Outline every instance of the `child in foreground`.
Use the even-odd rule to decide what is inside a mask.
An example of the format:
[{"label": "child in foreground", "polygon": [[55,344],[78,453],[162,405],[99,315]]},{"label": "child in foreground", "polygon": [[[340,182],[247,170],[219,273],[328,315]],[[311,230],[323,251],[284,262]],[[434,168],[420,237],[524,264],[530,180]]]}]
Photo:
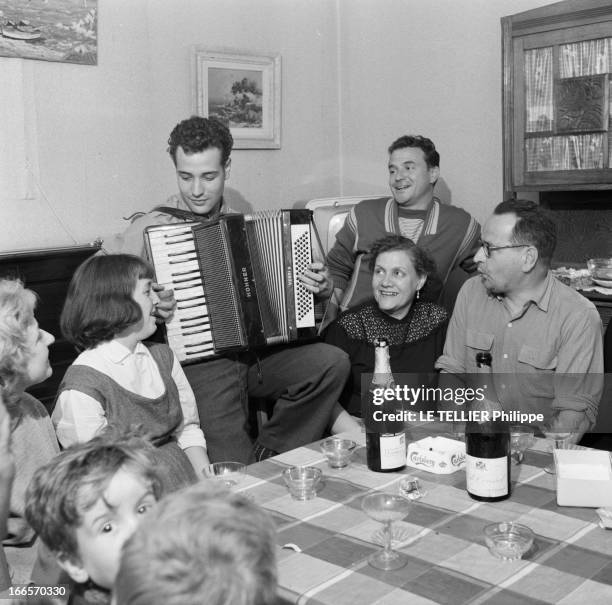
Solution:
[{"label": "child in foreground", "polygon": [[55,555],[59,564],[75,583],[71,604],[110,604],[110,592],[117,574],[122,545],[131,535],[142,518],[148,515],[161,495],[161,482],[154,469],[153,447],[144,440],[134,437],[114,439],[109,434],[103,434],[85,443],[67,449],[35,473],[26,493],[26,518],[45,544]]},{"label": "child in foreground", "polygon": [[125,544],[113,595],[115,605],[256,605],[272,605],[277,602],[277,578],[275,548],[275,528],[268,514],[245,496],[203,482],[167,496]]},{"label": "child in foreground", "polygon": [[137,429],[151,439],[156,448],[157,462],[165,491],[172,491],[194,482],[209,463],[204,435],[201,429],[194,394],[178,361],[169,347],[164,344],[143,345],[143,341],[156,331],[155,310],[158,299],[152,287],[153,268],[139,257],[128,255],[92,256],[78,267],[70,284],[61,318],[61,328],[65,338],[82,352],[68,369],[60,386],[58,398],[52,417],[60,444],[65,447],[88,440],[106,426]]}]

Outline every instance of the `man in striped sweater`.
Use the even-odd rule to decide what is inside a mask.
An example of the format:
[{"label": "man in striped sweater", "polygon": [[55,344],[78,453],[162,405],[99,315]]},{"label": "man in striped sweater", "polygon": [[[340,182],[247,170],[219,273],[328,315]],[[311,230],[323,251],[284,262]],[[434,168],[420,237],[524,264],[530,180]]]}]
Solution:
[{"label": "man in striped sweater", "polygon": [[332,287],[341,311],[359,304],[372,297],[369,252],[373,242],[388,234],[400,234],[411,239],[431,255],[437,266],[437,279],[433,279],[427,288],[429,299],[442,303],[451,311],[459,285],[476,269],[473,258],[478,249],[480,227],[476,220],[461,208],[442,204],[434,195],[434,187],[439,175],[439,155],[430,139],[420,136],[405,135],[396,140],[389,148],[389,184],[392,197],[364,200],[352,208],[343,226],[336,236],[336,243],[328,253],[327,262],[329,271],[307,272],[305,282],[318,295],[331,294]]}]

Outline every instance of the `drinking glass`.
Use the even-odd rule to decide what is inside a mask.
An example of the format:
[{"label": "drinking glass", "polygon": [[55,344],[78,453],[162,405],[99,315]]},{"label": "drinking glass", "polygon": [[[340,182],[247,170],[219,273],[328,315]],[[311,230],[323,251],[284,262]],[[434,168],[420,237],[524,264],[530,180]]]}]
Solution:
[{"label": "drinking glass", "polygon": [[522,463],[524,456],[524,452],[532,446],[534,442],[534,431],[525,426],[517,425],[510,426],[511,446],[511,461],[517,465]]},{"label": "drinking glass", "polygon": [[347,466],[356,447],[355,441],[347,439],[343,439],[338,437],[331,437],[324,440],[319,446],[326,457],[331,468],[343,468]]},{"label": "drinking glass", "polygon": [[451,426],[450,433],[452,438],[459,441],[465,441],[465,422],[459,421],[452,421]]},{"label": "drinking glass", "polygon": [[545,435],[546,439],[553,441],[550,449],[553,454],[553,463],[544,467],[544,471],[550,474],[556,474],[556,471],[554,457],[554,449],[567,449],[572,435],[571,431],[555,430],[549,425],[547,425],[542,428],[542,433]]},{"label": "drinking glass", "polygon": [[368,561],[371,566],[384,571],[396,570],[405,566],[407,562],[407,556],[392,549],[392,522],[403,519],[410,511],[410,501],[400,495],[389,493],[372,493],[364,497],[361,505],[364,512],[372,519],[383,524],[384,540],[384,547],[369,557]]},{"label": "drinking glass", "polygon": [[204,475],[209,479],[214,480],[225,485],[226,488],[232,489],[242,481],[246,472],[246,465],[239,462],[228,461],[224,462],[216,462],[209,465],[204,468]]},{"label": "drinking glass", "polygon": [[485,542],[491,553],[497,558],[506,561],[514,561],[522,558],[522,556],[530,550],[534,540],[534,532],[527,526],[512,521],[489,524],[484,528]]},{"label": "drinking glass", "polygon": [[322,476],[322,472],[319,468],[308,466],[303,467],[295,466],[296,467],[286,468],[282,473],[282,477],[293,499],[302,501],[306,500],[310,500],[316,497],[317,487],[321,480]]}]

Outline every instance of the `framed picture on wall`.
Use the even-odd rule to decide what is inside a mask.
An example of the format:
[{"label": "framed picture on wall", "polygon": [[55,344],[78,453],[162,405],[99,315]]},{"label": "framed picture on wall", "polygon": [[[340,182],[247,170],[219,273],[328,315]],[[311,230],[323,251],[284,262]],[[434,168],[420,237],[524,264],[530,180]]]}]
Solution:
[{"label": "framed picture on wall", "polygon": [[0,56],[27,59],[73,63],[96,66],[98,50],[98,0],[32,0],[16,2],[15,0],[0,0]]},{"label": "framed picture on wall", "polygon": [[234,149],[275,149],[281,147],[281,55],[257,55],[206,50],[200,47],[193,48],[194,97],[196,114],[206,117],[215,117],[228,124],[234,140]]}]

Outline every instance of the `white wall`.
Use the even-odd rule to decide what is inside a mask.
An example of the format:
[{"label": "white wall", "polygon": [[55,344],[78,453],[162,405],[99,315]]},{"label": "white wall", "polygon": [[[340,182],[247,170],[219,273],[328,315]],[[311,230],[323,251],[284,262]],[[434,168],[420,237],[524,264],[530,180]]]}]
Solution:
[{"label": "white wall", "polygon": [[[151,43],[151,61],[154,66],[151,102],[158,110],[155,117],[154,134],[159,143],[154,153],[153,173],[160,190],[173,192],[176,188],[164,142],[175,123],[190,114],[193,104],[191,88],[191,46],[266,54],[280,53],[282,60],[282,137],[280,150],[235,150],[232,155],[229,202],[236,198],[236,189],[256,208],[291,207],[296,200],[319,196],[339,189],[337,119],[339,109],[336,93],[337,64],[336,59],[335,4],[328,0],[182,0],[171,2],[164,0],[149,0],[150,40],[164,43]],[[179,20],[181,26],[171,26]]]},{"label": "white wall", "polygon": [[[37,140],[36,149],[39,165],[37,200],[0,200],[0,250],[45,247],[90,241],[125,228],[121,217],[163,203],[168,195],[177,191],[172,167],[165,144],[172,126],[192,114],[190,47],[195,44],[258,53],[282,54],[282,149],[234,151],[229,201],[243,197],[255,207],[291,207],[296,202],[339,190],[338,159],[336,36],[335,4],[327,0],[128,0],[99,0],[98,66],[26,61],[25,77],[35,99],[31,119]],[[0,58],[0,84],[10,62],[21,60]]]},{"label": "white wall", "polygon": [[[53,246],[88,241],[123,229],[121,217],[163,202],[176,188],[172,167],[164,147],[173,124],[192,113],[190,48],[196,43],[208,48],[282,54],[282,149],[234,151],[229,200],[245,200],[256,208],[289,206],[316,197],[386,192],[386,149],[390,142],[405,131],[427,134],[438,144],[442,157],[442,173],[453,201],[483,219],[502,193],[501,154],[500,16],[546,4],[543,0],[99,0],[99,65],[90,66],[22,60],[28,125],[33,134],[34,200],[0,200],[0,250]],[[0,58],[0,83],[5,85],[9,62],[21,60]]]},{"label": "white wall", "polygon": [[[34,177],[37,199],[16,201],[0,200],[1,249],[33,248],[84,242],[121,227],[120,217],[140,199],[150,199],[154,191],[150,186],[148,152],[151,147],[150,126],[155,108],[148,102],[150,83],[149,39],[146,20],[147,0],[104,0],[99,3],[99,53],[97,66],[37,61],[24,61],[24,72],[34,98],[33,122],[37,144],[36,152],[39,168]],[[0,71],[5,62],[17,59],[0,59]]]}]

